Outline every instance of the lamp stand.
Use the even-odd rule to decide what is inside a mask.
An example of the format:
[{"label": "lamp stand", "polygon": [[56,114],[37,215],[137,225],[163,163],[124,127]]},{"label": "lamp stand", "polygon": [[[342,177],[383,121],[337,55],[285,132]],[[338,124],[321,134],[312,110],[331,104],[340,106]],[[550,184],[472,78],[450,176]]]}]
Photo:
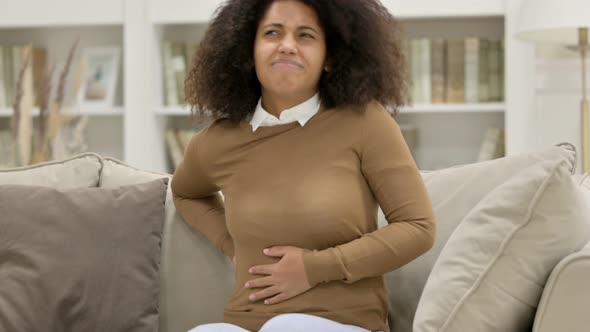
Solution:
[{"label": "lamp stand", "polygon": [[589,106],[587,96],[586,73],[586,56],[588,48],[588,28],[579,28],[578,32],[579,38],[579,45],[582,61],[582,90],[581,113],[581,122],[582,144],[583,172],[589,172],[590,162],[590,157],[588,148],[589,136],[589,132],[588,128],[589,124]]}]

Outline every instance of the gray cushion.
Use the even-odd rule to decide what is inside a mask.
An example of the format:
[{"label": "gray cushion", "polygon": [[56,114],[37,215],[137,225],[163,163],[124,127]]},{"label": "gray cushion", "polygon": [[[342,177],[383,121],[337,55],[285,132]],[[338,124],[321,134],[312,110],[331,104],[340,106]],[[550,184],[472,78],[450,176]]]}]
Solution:
[{"label": "gray cushion", "polygon": [[91,188],[63,190],[37,186],[0,185],[0,285],[0,331],[34,332],[39,331],[158,331],[158,308],[160,247],[167,179],[111,189],[103,188]]}]

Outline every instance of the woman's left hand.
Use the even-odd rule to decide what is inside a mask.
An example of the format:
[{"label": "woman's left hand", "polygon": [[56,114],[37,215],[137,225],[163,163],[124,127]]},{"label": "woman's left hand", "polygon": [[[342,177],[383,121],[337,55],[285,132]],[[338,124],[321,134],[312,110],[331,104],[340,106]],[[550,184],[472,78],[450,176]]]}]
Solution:
[{"label": "woman's left hand", "polygon": [[248,281],[245,285],[246,288],[256,288],[267,287],[260,291],[250,295],[250,301],[256,301],[265,299],[264,304],[276,304],[292,298],[305,292],[311,288],[308,281],[304,266],[303,257],[304,249],[290,246],[277,246],[265,249],[264,254],[274,257],[281,257],[280,261],[274,264],[254,266],[248,270],[250,274],[267,275],[267,276]]}]

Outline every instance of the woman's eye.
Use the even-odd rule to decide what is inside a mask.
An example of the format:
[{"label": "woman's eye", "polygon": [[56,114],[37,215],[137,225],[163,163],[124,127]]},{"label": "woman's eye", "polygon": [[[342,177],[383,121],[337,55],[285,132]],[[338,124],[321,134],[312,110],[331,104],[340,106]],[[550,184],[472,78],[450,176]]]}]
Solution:
[{"label": "woman's eye", "polygon": [[300,35],[305,38],[313,38],[311,39],[315,38],[314,36],[310,34],[305,33]]},{"label": "woman's eye", "polygon": [[266,32],[265,35],[271,35],[273,36],[278,34],[279,33],[275,30],[270,30]]}]

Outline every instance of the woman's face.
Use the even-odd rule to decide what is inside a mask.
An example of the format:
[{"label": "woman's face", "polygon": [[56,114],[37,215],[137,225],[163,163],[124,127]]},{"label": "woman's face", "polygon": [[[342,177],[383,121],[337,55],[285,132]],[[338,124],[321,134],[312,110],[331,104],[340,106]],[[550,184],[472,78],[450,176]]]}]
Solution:
[{"label": "woman's face", "polygon": [[256,35],[254,49],[254,60],[257,77],[262,86],[263,93],[269,93],[279,96],[287,96],[291,98],[302,97],[312,97],[318,90],[319,82],[326,60],[326,45],[324,32],[319,23],[319,18],[313,9],[302,2],[294,0],[277,0],[272,3],[259,24]]}]

